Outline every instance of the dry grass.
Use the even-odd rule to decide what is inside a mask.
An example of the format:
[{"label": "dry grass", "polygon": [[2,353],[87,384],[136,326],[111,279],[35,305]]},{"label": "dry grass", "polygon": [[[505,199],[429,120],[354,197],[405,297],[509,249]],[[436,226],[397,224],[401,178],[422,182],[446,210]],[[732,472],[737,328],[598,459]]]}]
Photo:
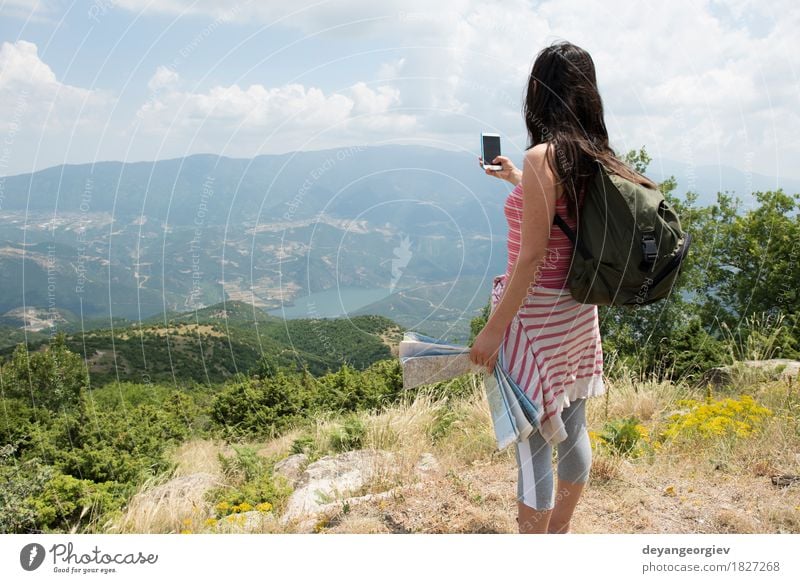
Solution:
[{"label": "dry grass", "polygon": [[[733,440],[720,438],[668,443],[648,455],[631,459],[618,458],[600,448],[595,448],[590,479],[572,522],[573,533],[749,533],[800,532],[800,484],[779,488],[770,482],[774,474],[800,474],[800,396],[795,382],[754,380],[712,397],[718,398],[748,394],[775,413],[754,437]],[[316,521],[315,532],[368,533],[437,532],[448,533],[515,532],[517,470],[513,448],[497,452],[489,412],[481,384],[475,383],[469,396],[455,400],[423,391],[413,400],[388,407],[379,413],[358,415],[364,429],[360,447],[391,451],[395,457],[358,496],[392,489],[390,494],[350,506],[337,506]],[[636,416],[655,436],[673,411],[679,398],[703,399],[707,394],[683,384],[624,379],[607,383],[608,395],[587,402],[588,429],[599,432],[606,420]],[[190,483],[172,492],[158,491],[159,483],[147,484],[116,529],[125,532],[179,532],[184,521],[197,511],[192,490],[202,485]],[[206,474],[222,479],[216,454],[226,448],[221,443],[194,441],[175,450],[176,477]],[[331,434],[342,422],[329,414],[315,418],[309,430],[295,431],[257,447],[260,454],[274,459],[289,454],[295,438],[310,434],[315,450],[325,453],[331,445]],[[440,468],[421,477],[413,470],[423,452],[434,453]],[[272,520],[254,529],[258,532],[286,532]]]},{"label": "dry grass", "polygon": [[204,495],[207,490],[223,483],[217,454],[229,448],[223,444],[205,440],[195,440],[183,444],[174,451],[172,457],[176,464],[174,471],[170,474],[160,476],[145,482],[120,515],[107,524],[104,530],[108,532],[131,533],[171,533],[180,532],[188,521],[192,521],[208,513],[208,505],[204,500]]},{"label": "dry grass", "polygon": [[[756,375],[750,384],[742,384],[713,398],[749,394],[776,413],[754,437],[732,441],[724,438],[664,445],[659,451],[636,459],[622,459],[599,448],[594,451],[590,482],[575,513],[572,529],[575,533],[749,533],[800,532],[800,483],[781,489],[770,482],[775,473],[800,474],[800,401],[796,388],[785,382],[765,382]],[[421,488],[402,492],[375,505],[366,505],[327,519],[325,532],[516,532],[516,466],[512,448],[495,452],[488,408],[478,386],[473,397],[447,405],[428,396],[405,410],[394,410],[371,421],[379,427],[403,427],[403,436],[385,437],[384,446],[416,453],[422,449],[434,452],[444,469]],[[606,420],[636,416],[654,435],[684,397],[702,400],[707,394],[682,383],[624,380],[608,384],[608,396],[590,400],[587,410],[589,429],[599,431]],[[443,407],[450,407],[458,420],[444,438],[431,443],[426,424]]]},{"label": "dry grass", "polygon": [[198,473],[209,473],[221,479],[221,469],[218,455],[222,452],[230,452],[230,448],[224,444],[210,440],[193,440],[182,444],[173,451],[172,458],[176,465],[173,475],[174,477],[185,476]]},{"label": "dry grass", "polygon": [[211,474],[199,473],[167,480],[152,480],[145,483],[138,494],[131,500],[122,516],[106,527],[106,532],[134,533],[179,533],[187,523],[193,522],[199,517],[205,517],[207,513],[207,505],[204,501],[204,494],[210,488],[221,483]]}]

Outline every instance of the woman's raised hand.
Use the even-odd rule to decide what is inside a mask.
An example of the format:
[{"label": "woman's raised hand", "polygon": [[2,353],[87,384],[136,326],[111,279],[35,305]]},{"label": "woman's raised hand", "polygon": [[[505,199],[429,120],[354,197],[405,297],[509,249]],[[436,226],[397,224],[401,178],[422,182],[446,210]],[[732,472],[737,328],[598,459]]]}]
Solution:
[{"label": "woman's raised hand", "polygon": [[[508,158],[504,156],[496,156],[490,163],[494,165],[501,165],[503,169],[499,170],[484,169],[486,174],[492,176],[505,180],[516,186],[521,182],[522,172],[514,166],[513,162]],[[483,170],[483,161],[481,157],[478,157],[479,164]]]}]

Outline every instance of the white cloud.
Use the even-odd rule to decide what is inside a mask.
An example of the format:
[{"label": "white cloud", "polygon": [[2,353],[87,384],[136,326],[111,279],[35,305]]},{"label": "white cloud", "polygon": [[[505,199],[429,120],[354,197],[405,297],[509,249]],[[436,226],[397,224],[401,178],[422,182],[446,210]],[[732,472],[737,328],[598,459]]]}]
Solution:
[{"label": "white cloud", "polygon": [[363,82],[358,82],[350,89],[354,99],[354,113],[361,114],[372,114],[385,113],[392,105],[399,104],[400,100],[399,91],[393,87],[387,86],[381,86],[374,90],[369,87]]},{"label": "white cloud", "polygon": [[54,22],[59,7],[57,1],[47,0],[3,0],[0,6],[0,13],[4,18],[8,17],[25,21],[38,22]]},{"label": "white cloud", "polygon": [[393,79],[399,76],[402,72],[406,61],[406,57],[402,57],[390,62],[384,63],[378,68],[377,77],[380,79],[387,79],[385,78]]},{"label": "white cloud", "polygon": [[152,92],[157,92],[164,88],[177,83],[180,76],[173,70],[164,66],[159,66],[154,74],[148,82],[148,89]]},{"label": "white cloud", "polygon": [[40,130],[56,131],[72,127],[77,124],[95,122],[103,118],[102,114],[109,101],[109,96],[102,92],[61,83],[51,68],[39,58],[37,46],[33,43],[21,40],[14,43],[4,42],[0,48],[0,100],[3,104],[16,102],[22,104],[16,113],[4,107],[0,115],[0,127],[8,128],[10,123],[23,127],[29,132]]},{"label": "white cloud", "polygon": [[33,43],[22,40],[15,43],[4,42],[0,48],[0,70],[3,74],[0,78],[3,87],[8,87],[15,84],[33,86],[39,85],[52,86],[57,84],[56,77],[50,68],[39,59],[37,46]]},{"label": "white cloud", "polygon": [[[601,3],[578,0],[547,0],[536,5],[520,0],[472,2],[461,19],[446,19],[437,44],[448,49],[421,51],[411,48],[401,52],[402,67],[388,59],[378,74],[397,72],[398,76],[418,77],[421,81],[397,82],[406,104],[431,108],[430,115],[419,117],[431,140],[449,130],[448,138],[474,148],[474,126],[497,129],[523,147],[526,135],[520,110],[530,68],[538,50],[555,40],[567,39],[588,50],[595,62],[612,143],[619,152],[645,145],[654,155],[701,164],[717,161],[739,167],[752,163],[754,171],[800,175],[793,162],[800,156],[796,136],[800,134],[796,111],[800,89],[796,58],[800,45],[796,32],[800,26],[800,11],[787,1],[776,4],[740,1],[730,5],[702,0],[632,3],[619,0]],[[461,132],[450,117],[463,115]],[[398,27],[398,35],[409,31]],[[436,115],[435,108],[447,110]]]},{"label": "white cloud", "polygon": [[301,144],[317,134],[331,133],[352,138],[352,144],[381,137],[377,132],[407,132],[415,126],[414,116],[392,111],[400,102],[399,90],[385,84],[374,88],[360,81],[343,92],[327,94],[319,88],[293,83],[271,89],[259,83],[244,88],[236,84],[228,86],[215,86],[202,93],[183,89],[178,75],[164,67],[159,67],[147,86],[154,92],[149,100],[140,107],[137,113],[141,131],[159,135],[166,143],[197,142],[191,145],[203,148],[206,143],[229,144],[237,155],[253,155],[266,146],[278,151],[286,151],[288,143]]},{"label": "white cloud", "polygon": [[430,32],[432,37],[452,23],[452,16],[464,13],[472,4],[471,0],[440,0],[435,3],[423,0],[335,0],[326,2],[318,0],[295,0],[291,2],[240,0],[231,3],[222,3],[216,0],[162,0],[155,2],[148,0],[114,0],[114,6],[136,13],[151,13],[178,16],[201,15],[227,21],[272,24],[278,22],[307,33],[331,28],[335,34],[347,36],[381,36],[387,34],[396,34],[398,29],[408,25],[412,25],[418,34],[424,30]]},{"label": "white cloud", "polygon": [[[699,163],[720,161],[740,168],[747,162],[754,171],[800,175],[793,165],[800,154],[797,104],[800,94],[796,57],[800,13],[792,0],[676,0],[633,3],[617,0],[443,0],[429,5],[421,0],[296,0],[290,3],[241,1],[228,5],[210,0],[114,0],[109,9],[125,9],[134,13],[205,16],[217,23],[277,24],[305,35],[331,28],[323,37],[336,51],[361,51],[379,47],[387,53],[373,71],[362,71],[346,90],[322,88],[309,76],[303,82],[270,87],[258,83],[194,89],[173,70],[160,67],[147,85],[151,96],[137,108],[144,129],[170,133],[170,140],[206,140],[206,152],[233,138],[241,156],[263,152],[259,137],[274,135],[265,147],[277,152],[317,139],[312,148],[407,138],[476,149],[476,131],[494,129],[506,135],[505,145],[511,151],[524,147],[526,138],[520,109],[526,83],[535,54],[553,40],[567,39],[589,50],[596,64],[612,143],[619,152],[646,145],[653,155]],[[56,83],[50,69],[36,58],[29,63],[41,84]],[[327,66],[353,79],[352,62],[343,58]],[[74,101],[80,99],[80,88],[60,89]],[[289,60],[300,47],[288,49],[283,58]],[[240,139],[241,134],[253,134],[253,141]]]}]

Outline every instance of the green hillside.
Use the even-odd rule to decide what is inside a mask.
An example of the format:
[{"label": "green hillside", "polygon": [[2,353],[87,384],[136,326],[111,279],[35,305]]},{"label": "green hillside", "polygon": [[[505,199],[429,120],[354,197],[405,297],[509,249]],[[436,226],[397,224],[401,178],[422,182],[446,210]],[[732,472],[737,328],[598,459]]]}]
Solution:
[{"label": "green hillside", "polygon": [[[230,301],[187,313],[171,313],[118,327],[69,333],[66,338],[67,348],[83,357],[88,364],[93,386],[99,386],[110,381],[159,382],[181,385],[196,383],[216,384],[238,373],[253,373],[263,357],[278,367],[299,371],[305,367],[315,376],[338,370],[344,362],[361,371],[378,360],[392,358],[392,347],[400,341],[403,329],[386,317],[367,315],[348,318],[334,318],[283,320],[243,302]],[[44,350],[49,336],[40,333],[27,339],[31,350]],[[11,344],[0,349],[0,358],[7,361],[14,349]]]}]

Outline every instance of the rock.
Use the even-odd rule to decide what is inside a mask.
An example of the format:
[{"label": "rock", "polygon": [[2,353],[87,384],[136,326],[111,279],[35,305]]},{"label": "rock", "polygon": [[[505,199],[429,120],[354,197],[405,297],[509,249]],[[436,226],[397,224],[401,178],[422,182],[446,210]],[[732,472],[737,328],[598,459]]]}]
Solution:
[{"label": "rock", "polygon": [[398,491],[402,491],[407,492],[424,488],[425,484],[420,482],[405,486],[399,486],[383,492],[367,494],[362,496],[347,498],[341,500],[320,506],[313,516],[307,516],[301,517],[300,521],[294,526],[294,532],[299,533],[313,533],[320,521],[319,516],[329,516],[337,514],[346,506],[351,508],[363,503],[379,501],[396,495]]},{"label": "rock", "polygon": [[420,457],[420,458],[415,466],[415,471],[419,474],[423,476],[433,473],[438,472],[440,468],[440,464],[433,454],[429,452],[424,452]]},{"label": "rock", "polygon": [[283,476],[294,489],[302,476],[303,470],[308,463],[308,456],[304,453],[290,455],[290,456],[278,462],[274,465],[274,470],[275,474]]},{"label": "rock", "polygon": [[[737,365],[742,365],[748,368],[763,370],[766,375],[772,373],[774,378],[783,380],[796,379],[800,373],[800,361],[788,359],[767,359],[765,360],[749,360],[737,361]],[[729,365],[709,369],[704,373],[699,382],[700,386],[711,384],[714,388],[718,388],[727,385],[731,383],[734,366]]]},{"label": "rock", "polygon": [[216,523],[215,530],[219,533],[250,533],[279,532],[281,529],[276,516],[271,512],[250,511],[228,515],[221,519]]},{"label": "rock", "polygon": [[730,384],[731,380],[731,373],[728,366],[721,367],[716,367],[706,370],[703,374],[698,383],[699,386],[705,386],[709,384],[714,388],[718,388]]},{"label": "rock", "polygon": [[[740,361],[747,366],[753,368],[758,368],[772,371],[777,377],[783,380],[791,378],[797,378],[800,371],[800,361],[796,360],[782,359],[754,360]],[[780,372],[776,371],[780,368]]]},{"label": "rock", "polygon": [[776,475],[771,477],[772,484],[778,486],[782,487],[786,487],[792,484],[796,483],[800,483],[800,476],[788,474],[782,475]]},{"label": "rock", "polygon": [[382,473],[394,471],[395,455],[391,452],[376,450],[355,450],[332,456],[327,456],[308,465],[296,485],[295,490],[290,497],[281,520],[283,524],[324,510],[326,505],[345,499]]}]

